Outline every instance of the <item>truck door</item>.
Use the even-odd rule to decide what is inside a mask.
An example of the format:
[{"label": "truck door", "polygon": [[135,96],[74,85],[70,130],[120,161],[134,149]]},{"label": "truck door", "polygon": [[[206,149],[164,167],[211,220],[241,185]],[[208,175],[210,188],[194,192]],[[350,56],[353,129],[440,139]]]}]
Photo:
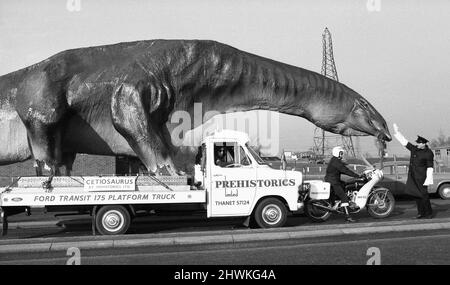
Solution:
[{"label": "truck door", "polygon": [[214,161],[211,165],[211,182],[209,196],[208,217],[233,216],[244,216],[249,214],[256,193],[257,185],[257,179],[256,166],[246,151],[246,148],[240,145],[236,142],[214,142]]}]

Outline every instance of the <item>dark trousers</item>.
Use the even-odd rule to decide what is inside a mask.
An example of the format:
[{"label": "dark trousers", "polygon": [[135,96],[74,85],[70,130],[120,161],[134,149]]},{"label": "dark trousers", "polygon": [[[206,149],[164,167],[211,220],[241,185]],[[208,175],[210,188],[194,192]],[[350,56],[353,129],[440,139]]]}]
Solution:
[{"label": "dark trousers", "polygon": [[[338,196],[342,203],[348,203],[349,201],[348,197],[346,193],[342,184],[334,183],[332,185],[331,183],[331,188],[336,196]],[[333,203],[335,202],[333,201],[332,201]]]},{"label": "dark trousers", "polygon": [[428,192],[424,192],[426,193],[422,193],[421,192],[422,196],[421,198],[415,198],[417,206],[418,214],[423,216],[427,216],[432,215],[432,210],[431,203],[430,201]]}]

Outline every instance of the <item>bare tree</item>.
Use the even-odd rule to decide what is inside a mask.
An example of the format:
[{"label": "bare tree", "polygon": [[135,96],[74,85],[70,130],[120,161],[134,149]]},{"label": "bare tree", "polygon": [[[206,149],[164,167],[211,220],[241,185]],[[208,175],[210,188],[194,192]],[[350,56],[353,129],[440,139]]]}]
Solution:
[{"label": "bare tree", "polygon": [[440,130],[439,133],[438,137],[436,139],[432,139],[430,143],[430,146],[433,147],[445,146],[450,145],[450,137],[446,137],[443,132],[444,131]]}]

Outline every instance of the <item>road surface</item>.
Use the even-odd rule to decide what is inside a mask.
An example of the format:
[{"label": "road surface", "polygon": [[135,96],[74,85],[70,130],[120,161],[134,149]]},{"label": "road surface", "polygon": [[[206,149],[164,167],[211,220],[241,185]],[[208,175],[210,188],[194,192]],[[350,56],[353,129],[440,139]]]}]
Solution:
[{"label": "road surface", "polygon": [[[359,265],[385,265],[398,264],[415,265],[450,264],[450,230],[375,234],[368,235],[350,235],[338,237],[325,237],[310,239],[268,241],[232,244],[196,245],[178,245],[159,247],[146,247],[115,249],[108,249],[86,250],[77,252],[76,257],[79,257],[79,263],[84,265],[97,264],[115,265],[136,264],[161,265],[300,265],[342,265],[346,264]],[[71,262],[71,258],[75,256],[73,252],[65,251],[35,254],[31,253],[14,254],[0,258],[0,264],[16,264],[63,265]]]}]

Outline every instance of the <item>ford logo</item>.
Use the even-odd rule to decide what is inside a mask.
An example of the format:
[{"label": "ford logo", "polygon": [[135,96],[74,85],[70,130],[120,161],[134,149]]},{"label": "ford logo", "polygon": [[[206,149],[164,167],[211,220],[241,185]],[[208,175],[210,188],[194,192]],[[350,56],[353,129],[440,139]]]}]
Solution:
[{"label": "ford logo", "polygon": [[23,200],[22,198],[17,197],[10,199],[15,202],[19,202]]}]

